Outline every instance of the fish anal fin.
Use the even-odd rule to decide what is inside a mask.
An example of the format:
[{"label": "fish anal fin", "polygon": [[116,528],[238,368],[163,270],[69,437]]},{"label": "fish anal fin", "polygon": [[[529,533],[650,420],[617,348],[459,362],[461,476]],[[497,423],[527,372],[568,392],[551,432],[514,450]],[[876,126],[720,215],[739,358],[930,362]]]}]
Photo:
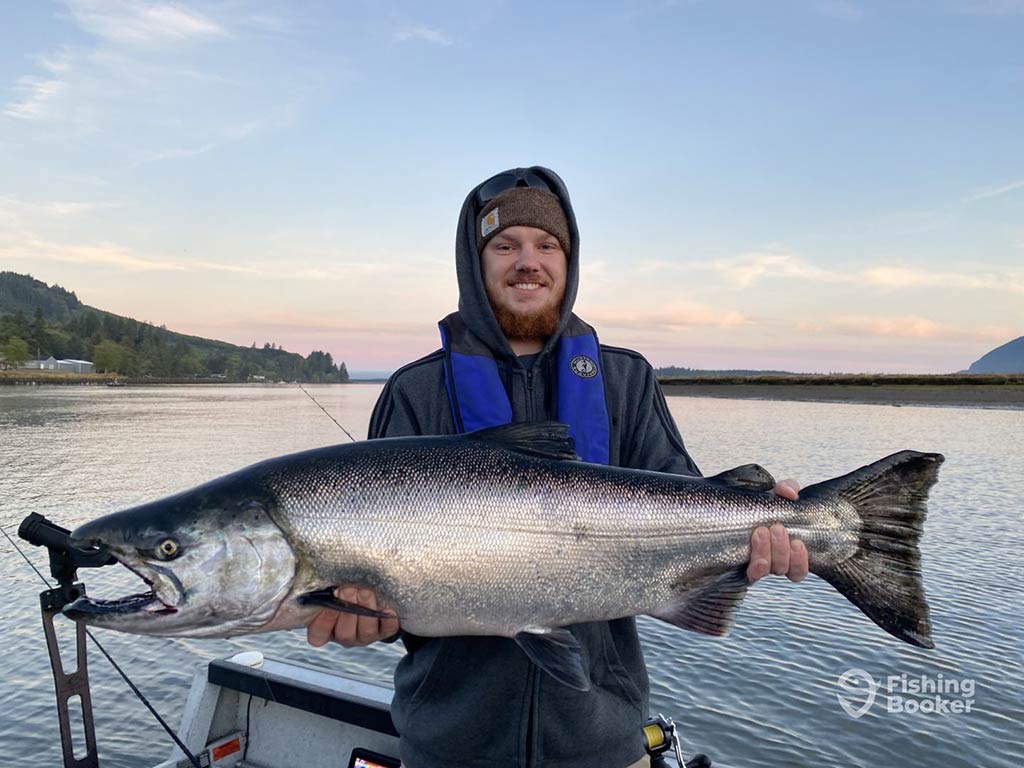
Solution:
[{"label": "fish anal fin", "polygon": [[319,606],[342,612],[351,613],[357,615],[382,619],[395,618],[394,615],[362,606],[348,601],[338,599],[335,595],[335,587],[329,587],[299,595],[296,599],[301,605],[310,606],[308,605]]},{"label": "fish anal fin", "polygon": [[731,627],[736,610],[745,595],[748,584],[745,569],[735,569],[703,579],[680,590],[675,600],[651,614],[657,618],[684,629],[714,636],[725,636]]},{"label": "fish anal fin", "polygon": [[776,483],[774,477],[766,470],[758,464],[745,464],[707,478],[707,482],[712,483],[734,489],[752,491],[769,491],[773,489]]},{"label": "fish anal fin", "polygon": [[579,643],[569,630],[562,628],[546,629],[548,628],[535,629],[531,628],[517,633],[514,639],[530,659],[539,667],[559,682],[580,691],[588,691],[591,686],[589,677],[584,667]]}]

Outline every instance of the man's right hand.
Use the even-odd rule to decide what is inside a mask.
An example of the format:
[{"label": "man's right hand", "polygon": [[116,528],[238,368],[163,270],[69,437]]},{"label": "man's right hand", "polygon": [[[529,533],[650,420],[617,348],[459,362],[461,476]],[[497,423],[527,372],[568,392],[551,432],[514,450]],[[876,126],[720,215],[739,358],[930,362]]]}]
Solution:
[{"label": "man's right hand", "polygon": [[[358,647],[389,638],[397,634],[401,628],[397,617],[385,619],[357,615],[330,609],[321,609],[307,626],[307,640],[312,646],[319,647],[332,640],[346,647]],[[353,587],[340,587],[335,590],[335,598],[378,611],[376,595],[370,590]],[[380,608],[383,612],[394,613],[385,608]]]}]

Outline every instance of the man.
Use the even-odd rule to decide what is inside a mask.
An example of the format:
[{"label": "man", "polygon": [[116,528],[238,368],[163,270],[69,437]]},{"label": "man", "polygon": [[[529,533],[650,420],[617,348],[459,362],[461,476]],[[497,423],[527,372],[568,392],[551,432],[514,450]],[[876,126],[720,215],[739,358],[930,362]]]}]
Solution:
[{"label": "man", "polygon": [[[592,328],[572,313],[579,275],[579,234],[567,190],[559,177],[547,168],[533,167],[499,173],[471,191],[461,210],[456,247],[460,310],[441,320],[442,349],[395,372],[382,392],[371,419],[369,438],[450,434],[508,422],[557,419],[568,423],[582,459],[615,465],[691,475],[699,474],[669,413],[651,366],[637,352],[600,345]],[[560,768],[619,768],[646,764],[641,729],[647,716],[648,678],[633,618],[573,625],[593,686],[582,693],[552,680],[533,664],[513,640],[491,637],[403,638],[408,651],[397,667],[392,715],[401,734],[402,763],[413,768],[452,766],[556,766]],[[753,581],[771,571],[800,581],[807,573],[807,549],[778,526],[753,533],[748,577]],[[397,619],[382,620],[324,611],[308,625],[308,642],[318,646],[333,638],[347,647],[393,637],[400,629]],[[376,596],[355,586],[342,589],[340,597],[376,609]],[[779,484],[775,492],[795,499],[796,485]]]}]

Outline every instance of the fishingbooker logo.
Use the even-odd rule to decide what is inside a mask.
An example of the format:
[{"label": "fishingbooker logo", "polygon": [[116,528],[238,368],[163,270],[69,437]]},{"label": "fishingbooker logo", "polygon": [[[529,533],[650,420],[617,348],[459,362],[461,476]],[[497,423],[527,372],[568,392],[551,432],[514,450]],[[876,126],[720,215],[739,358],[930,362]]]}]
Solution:
[{"label": "fishingbooker logo", "polygon": [[835,695],[846,715],[856,719],[867,713],[878,700],[889,714],[905,713],[940,714],[945,715],[971,713],[975,700],[975,680],[968,678],[947,678],[941,672],[934,677],[927,675],[891,675],[881,680],[876,680],[864,669],[852,668],[843,673],[835,683],[842,692]]}]

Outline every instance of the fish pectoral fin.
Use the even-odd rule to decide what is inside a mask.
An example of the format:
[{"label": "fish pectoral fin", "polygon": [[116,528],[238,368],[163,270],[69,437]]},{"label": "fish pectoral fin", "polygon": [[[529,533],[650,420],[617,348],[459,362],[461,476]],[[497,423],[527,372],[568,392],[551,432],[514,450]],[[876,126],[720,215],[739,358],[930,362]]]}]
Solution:
[{"label": "fish pectoral fin", "polygon": [[296,599],[302,605],[314,605],[352,614],[382,619],[389,618],[394,618],[394,615],[375,610],[350,602],[338,599],[335,595],[335,587],[329,587],[299,595]]},{"label": "fish pectoral fin", "polygon": [[657,618],[684,629],[714,636],[723,636],[727,634],[733,621],[736,610],[745,595],[748,584],[744,566],[703,580],[679,593],[676,600],[651,614]]},{"label": "fish pectoral fin", "polygon": [[774,477],[760,465],[754,464],[745,464],[723,472],[711,477],[707,478],[707,482],[735,489],[751,491],[771,491],[776,484]]},{"label": "fish pectoral fin", "polygon": [[562,628],[531,629],[517,633],[514,639],[532,661],[559,682],[580,691],[588,691],[591,686],[590,679],[584,667],[579,643],[569,630]]}]

